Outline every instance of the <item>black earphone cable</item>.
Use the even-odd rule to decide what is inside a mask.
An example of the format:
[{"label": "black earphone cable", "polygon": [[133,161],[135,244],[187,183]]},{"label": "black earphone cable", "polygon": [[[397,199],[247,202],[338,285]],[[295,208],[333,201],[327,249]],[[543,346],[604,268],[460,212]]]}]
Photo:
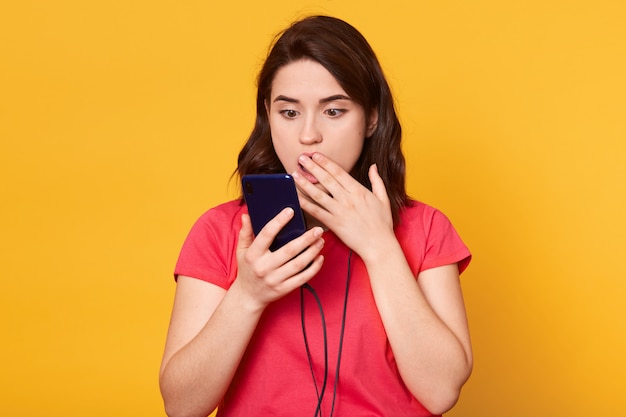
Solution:
[{"label": "black earphone cable", "polygon": [[[313,288],[309,284],[305,284],[300,288],[301,302],[301,316],[302,328],[306,352],[318,400],[314,416],[322,416],[322,412],[321,408],[327,384],[328,376],[328,352],[327,331],[324,313],[321,301]],[[317,381],[314,370],[312,356],[310,350],[306,331],[305,318],[305,313],[304,290],[310,291],[317,303],[320,314],[322,324],[324,348],[324,376],[321,389],[318,388]],[[351,277],[351,265],[352,251],[350,250],[348,255],[346,285],[343,307],[337,361],[335,373],[335,381],[333,391],[333,396],[330,415],[332,417],[334,410],[339,379],[342,352],[346,321],[348,296],[349,292]]]},{"label": "black earphone cable", "polygon": [[341,326],[341,330],[339,342],[338,355],[335,376],[335,381],[333,391],[333,398],[331,406],[331,411],[330,416],[332,417],[334,410],[335,403],[338,383],[339,383],[339,377],[342,351],[346,320],[347,310],[348,297],[351,278],[351,265],[352,251],[350,250],[348,258],[347,269],[346,288],[344,300],[342,321]]},{"label": "black earphone cable", "polygon": [[[309,284],[305,284],[300,288],[301,300],[301,321],[304,340],[307,356],[317,396],[318,400],[315,415],[321,414],[321,407],[327,382],[328,370],[328,352],[327,335],[325,319],[321,301],[313,288]],[[324,376],[321,390],[318,389],[317,380],[314,370],[312,356],[310,350],[306,331],[305,318],[305,313],[304,290],[310,291],[317,303],[321,318],[322,324],[324,348]]]}]

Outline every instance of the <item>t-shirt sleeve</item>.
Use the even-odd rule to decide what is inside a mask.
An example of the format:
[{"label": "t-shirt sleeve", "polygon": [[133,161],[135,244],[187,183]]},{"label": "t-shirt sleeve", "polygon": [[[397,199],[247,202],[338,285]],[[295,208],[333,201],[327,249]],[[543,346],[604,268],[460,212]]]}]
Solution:
[{"label": "t-shirt sleeve", "polygon": [[175,278],[181,275],[193,277],[219,286],[228,290],[236,274],[236,260],[235,255],[238,233],[241,227],[240,214],[236,207],[231,207],[227,210],[219,206],[206,212],[195,222],[183,244],[174,271]]},{"label": "t-shirt sleeve", "polygon": [[424,258],[421,266],[420,271],[449,264],[458,263],[459,273],[461,273],[466,269],[471,260],[471,254],[452,224],[448,218],[439,210],[433,209],[429,216],[424,217],[425,236]]}]

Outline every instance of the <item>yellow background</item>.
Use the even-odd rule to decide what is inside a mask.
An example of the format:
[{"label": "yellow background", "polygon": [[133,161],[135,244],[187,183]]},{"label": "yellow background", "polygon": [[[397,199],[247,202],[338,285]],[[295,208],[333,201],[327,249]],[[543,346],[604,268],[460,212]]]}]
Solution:
[{"label": "yellow background", "polygon": [[310,13],[328,13],[348,20],[364,33],[379,55],[394,90],[404,129],[411,195],[437,207],[449,215],[476,257],[463,279],[475,350],[476,368],[452,416],[578,416],[626,413],[626,259],[626,7],[624,1],[494,1],[248,1],[56,1],[3,1],[0,7],[0,205],[1,329],[0,414],[7,416],[164,416],[156,379],[175,285],[171,273],[180,246],[194,220],[207,208],[236,195],[237,184],[229,181],[238,151],[253,124],[255,75],[274,34],[294,19]]}]

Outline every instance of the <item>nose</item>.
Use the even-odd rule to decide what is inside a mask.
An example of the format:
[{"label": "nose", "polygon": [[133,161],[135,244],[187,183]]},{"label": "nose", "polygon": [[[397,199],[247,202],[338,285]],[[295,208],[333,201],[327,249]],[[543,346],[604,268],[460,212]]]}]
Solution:
[{"label": "nose", "polygon": [[322,141],[322,135],[320,130],[317,124],[316,118],[312,115],[310,117],[306,117],[303,121],[299,134],[299,139],[300,143],[305,144],[313,144],[318,143]]}]

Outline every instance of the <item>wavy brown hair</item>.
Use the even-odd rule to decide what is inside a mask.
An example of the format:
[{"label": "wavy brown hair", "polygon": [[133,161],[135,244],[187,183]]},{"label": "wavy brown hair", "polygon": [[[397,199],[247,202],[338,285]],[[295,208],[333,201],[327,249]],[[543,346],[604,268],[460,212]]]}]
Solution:
[{"label": "wavy brown hair", "polygon": [[350,175],[371,190],[368,174],[369,167],[375,163],[386,187],[391,203],[394,224],[398,223],[400,209],[410,203],[405,188],[405,161],[401,148],[401,127],[395,111],[392,94],[376,55],[367,41],[354,27],[339,19],[326,16],[311,16],[294,23],[277,37],[258,76],[258,84],[255,127],[239,154],[237,172],[240,177],[247,174],[280,173],[286,172],[273,147],[268,116],[264,102],[270,99],[273,80],[278,70],[289,63],[304,59],[310,59],[320,64],[332,74],[351,99],[362,106],[366,115],[370,115],[375,110],[378,114],[378,123],[372,135],[365,139],[362,152]]}]

